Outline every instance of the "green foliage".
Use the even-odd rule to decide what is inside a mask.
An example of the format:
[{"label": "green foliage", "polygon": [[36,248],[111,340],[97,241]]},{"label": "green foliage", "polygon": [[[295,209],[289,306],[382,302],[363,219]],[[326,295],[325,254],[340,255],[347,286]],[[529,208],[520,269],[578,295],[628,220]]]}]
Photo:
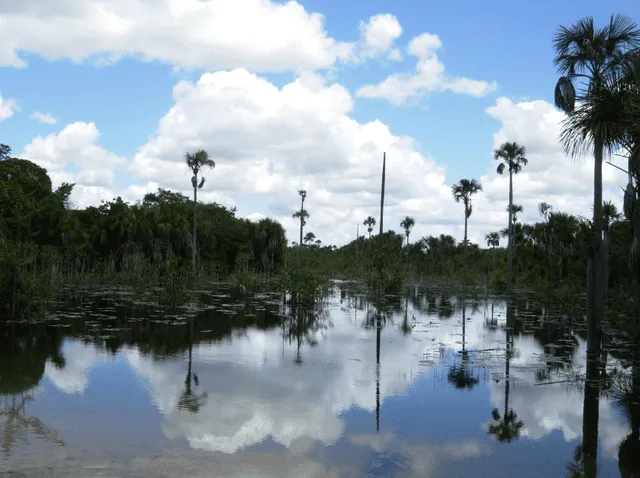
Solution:
[{"label": "green foliage", "polygon": [[241,269],[231,273],[227,278],[227,281],[234,289],[242,292],[248,295],[253,295],[259,292],[267,290],[270,285],[270,283],[265,275],[257,273],[251,270],[243,270]]},{"label": "green foliage", "polygon": [[71,209],[69,199],[74,185],[65,184],[53,191],[47,171],[29,161],[7,157],[0,161],[0,296],[0,321],[28,315],[35,311],[34,298],[47,298],[58,284],[112,283],[117,282],[157,286],[165,277],[178,277],[180,281],[193,274],[217,277],[231,273],[242,261],[245,270],[271,277],[281,269],[285,258],[286,236],[281,224],[269,219],[254,222],[236,217],[236,210],[216,204],[198,204],[198,269],[192,272],[193,228],[193,201],[184,195],[161,188],[134,204],[127,204],[119,197],[85,209]]},{"label": "green foliage", "polygon": [[372,255],[371,265],[366,276],[366,281],[370,291],[378,296],[393,295],[400,293],[403,289],[404,283],[407,277],[407,267],[402,260],[403,256],[398,254],[398,251],[402,251],[402,245],[403,237],[390,231],[382,237],[382,249],[376,248]]},{"label": "green foliage", "polygon": [[323,293],[328,285],[328,279],[317,271],[311,268],[305,267],[299,268],[289,268],[279,277],[278,284],[279,288],[287,295],[288,302],[293,305],[307,306],[311,306],[320,302],[323,296]]}]

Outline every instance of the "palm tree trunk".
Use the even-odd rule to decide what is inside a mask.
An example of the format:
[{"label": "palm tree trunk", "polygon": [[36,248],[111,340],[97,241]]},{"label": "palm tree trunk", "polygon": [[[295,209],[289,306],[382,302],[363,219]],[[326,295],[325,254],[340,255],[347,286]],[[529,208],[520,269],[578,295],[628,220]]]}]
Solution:
[{"label": "palm tree trunk", "polygon": [[609,242],[609,232],[605,228],[603,236],[602,248],[603,286],[603,307],[607,305],[609,282]]},{"label": "palm tree trunk", "polygon": [[468,210],[468,206],[465,202],[465,212],[464,231],[464,239],[465,249],[466,249],[468,237],[468,213],[467,215]]},{"label": "palm tree trunk", "polygon": [[197,213],[197,189],[198,188],[194,187],[194,201],[193,222],[192,245],[192,265],[194,272],[196,269],[196,249],[197,245],[196,241]]},{"label": "palm tree trunk", "polygon": [[601,324],[603,308],[603,285],[602,236],[603,226],[602,189],[602,166],[604,149],[602,145],[602,141],[596,138],[595,143],[594,190],[594,209],[593,222],[592,253],[588,260],[587,275],[587,354],[587,376],[595,376],[599,367],[599,352],[601,341]]},{"label": "palm tree trunk", "polygon": [[464,207],[465,211],[464,228],[464,254],[466,259],[467,254],[468,244],[468,234],[467,236],[468,230],[468,216],[467,212],[468,210],[468,206],[466,202],[465,201]]},{"label": "palm tree trunk", "polygon": [[300,267],[301,257],[301,251],[303,239],[303,223],[304,219],[303,215],[304,205],[304,199],[303,197],[301,201],[300,220],[300,228],[299,243],[297,253],[297,266],[298,270]]},{"label": "palm tree trunk", "polygon": [[406,266],[408,272],[409,266],[409,235],[407,232],[406,237],[406,248],[407,246],[406,255]]},{"label": "palm tree trunk", "polygon": [[507,283],[509,293],[512,287],[513,257],[513,213],[512,209],[513,205],[513,173],[510,166],[509,168],[509,200],[508,223],[508,274]]}]

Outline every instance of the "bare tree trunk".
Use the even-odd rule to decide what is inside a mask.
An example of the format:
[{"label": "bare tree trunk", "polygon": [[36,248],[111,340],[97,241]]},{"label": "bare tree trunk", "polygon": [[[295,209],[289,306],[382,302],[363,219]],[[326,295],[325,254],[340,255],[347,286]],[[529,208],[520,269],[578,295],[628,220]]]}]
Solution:
[{"label": "bare tree trunk", "polygon": [[383,215],[384,207],[385,185],[386,161],[386,151],[383,155],[383,163],[382,174],[381,189],[380,212],[379,237],[379,242],[378,244],[379,252],[382,252],[383,230]]},{"label": "bare tree trunk", "polygon": [[196,256],[197,258],[196,250],[197,244],[196,240],[197,216],[197,187],[194,187],[194,201],[193,222],[192,245],[192,265],[194,272],[196,269]]},{"label": "bare tree trunk", "polygon": [[303,243],[303,223],[304,219],[303,215],[304,205],[304,198],[301,199],[300,220],[300,234],[297,255],[297,265],[298,269],[300,268],[302,241]]}]

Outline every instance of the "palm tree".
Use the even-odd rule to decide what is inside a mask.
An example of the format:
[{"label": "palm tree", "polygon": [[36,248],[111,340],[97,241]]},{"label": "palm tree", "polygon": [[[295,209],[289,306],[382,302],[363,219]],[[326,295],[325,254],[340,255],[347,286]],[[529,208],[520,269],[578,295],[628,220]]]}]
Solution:
[{"label": "palm tree", "polygon": [[372,232],[376,223],[375,217],[369,216],[364,220],[363,224],[368,227],[367,228],[369,243],[368,247],[368,251],[369,261],[371,258],[371,247],[372,249],[371,236]]},{"label": "palm tree", "polygon": [[215,168],[215,162],[211,159],[206,151],[201,149],[193,153],[186,153],[185,160],[187,167],[191,170],[193,174],[191,179],[191,183],[193,188],[194,200],[192,243],[192,264],[194,271],[196,268],[197,246],[196,239],[196,234],[197,222],[196,218],[197,212],[197,191],[202,188],[205,182],[204,176],[201,177],[200,182],[198,182],[198,177],[204,168]]},{"label": "palm tree", "polygon": [[409,238],[412,227],[415,225],[415,221],[411,216],[407,216],[401,221],[400,225],[404,230],[406,239],[407,247],[406,253],[407,263],[407,268],[409,263]]},{"label": "palm tree", "polygon": [[612,15],[608,24],[601,28],[596,28],[592,17],[583,18],[570,27],[560,26],[553,40],[553,44],[556,51],[554,62],[561,75],[555,88],[555,105],[568,114],[563,125],[560,140],[567,154],[576,157],[591,149],[594,155],[594,196],[593,217],[587,271],[587,376],[592,368],[598,368],[598,353],[601,337],[601,324],[604,303],[603,252],[602,242],[603,224],[602,181],[602,166],[605,151],[611,152],[619,143],[620,117],[609,102],[604,103],[604,108],[594,108],[598,97],[604,95],[611,89],[612,81],[623,72],[624,60],[630,50],[640,47],[640,33],[635,22],[625,15]]},{"label": "palm tree", "polygon": [[523,205],[514,204],[509,208],[510,207],[506,208],[507,212],[511,211],[512,215],[513,228],[514,227],[515,229],[515,225],[518,221],[517,220],[517,214],[524,212],[523,211]]},{"label": "palm tree", "polygon": [[316,238],[315,234],[313,232],[309,231],[310,232],[307,232],[303,239],[304,243],[308,243],[309,244],[314,242]]},{"label": "palm tree", "polygon": [[538,210],[540,214],[544,219],[546,221],[548,220],[548,216],[551,211],[552,211],[553,207],[549,204],[545,202],[540,202],[538,206]]},{"label": "palm tree", "polygon": [[303,229],[306,224],[306,220],[310,217],[308,212],[304,208],[304,202],[306,198],[307,194],[306,190],[299,190],[298,193],[301,198],[301,207],[299,211],[296,212],[291,216],[295,219],[300,219],[300,239],[298,245],[297,263],[298,269],[300,266],[300,249],[303,244]]},{"label": "palm tree", "polygon": [[364,220],[363,225],[367,226],[368,236],[369,240],[371,238],[371,234],[376,223],[375,217],[369,216]]},{"label": "palm tree", "polygon": [[485,235],[485,239],[488,247],[494,248],[494,249],[499,246],[500,236],[498,232],[492,232]]},{"label": "palm tree", "polygon": [[407,247],[409,244],[409,238],[412,227],[415,225],[415,221],[412,217],[408,216],[407,216],[401,221],[400,226],[404,229],[407,242]]},{"label": "palm tree", "polygon": [[495,249],[499,246],[500,238],[500,234],[497,232],[492,232],[485,235],[485,239],[488,247],[491,247],[493,250],[492,259],[493,265],[494,270],[495,268]]},{"label": "palm tree", "polygon": [[549,204],[545,202],[540,202],[538,206],[538,210],[540,214],[543,218],[545,222],[543,225],[543,243],[546,250],[548,266],[548,284],[550,287],[552,278],[551,271],[552,260],[551,259],[550,235],[549,224],[549,215],[551,214],[553,207]]},{"label": "palm tree", "polygon": [[528,160],[526,157],[526,148],[514,142],[505,142],[499,148],[494,151],[494,159],[500,161],[497,170],[498,174],[502,175],[507,167],[509,174],[509,201],[508,210],[509,214],[508,225],[508,277],[507,281],[509,292],[511,289],[513,266],[513,174],[517,174],[521,171],[522,167],[528,164]]},{"label": "palm tree", "polygon": [[464,244],[466,249],[468,242],[467,228],[468,220],[472,213],[471,196],[483,190],[480,183],[474,179],[469,180],[467,179],[461,179],[459,183],[452,186],[452,193],[455,201],[458,203],[462,200],[465,210],[464,233]]}]

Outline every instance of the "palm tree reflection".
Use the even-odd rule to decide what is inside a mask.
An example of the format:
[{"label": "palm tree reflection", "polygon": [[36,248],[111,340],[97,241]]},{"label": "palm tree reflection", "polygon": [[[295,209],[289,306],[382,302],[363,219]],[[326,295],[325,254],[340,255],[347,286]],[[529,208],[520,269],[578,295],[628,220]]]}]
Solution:
[{"label": "palm tree reflection", "polygon": [[488,430],[490,434],[494,435],[497,440],[501,442],[510,442],[519,437],[520,431],[523,425],[522,421],[518,419],[517,415],[514,411],[509,409],[510,373],[509,367],[510,365],[510,360],[513,353],[513,339],[511,335],[515,318],[514,306],[510,302],[507,306],[507,326],[505,331],[506,339],[505,370],[505,395],[504,410],[501,416],[498,409],[494,408],[492,412],[492,417],[495,423],[490,424]]},{"label": "palm tree reflection", "polygon": [[50,428],[38,418],[34,416],[29,416],[26,410],[26,404],[34,399],[30,391],[25,391],[15,395],[0,397],[0,417],[4,418],[4,422],[0,428],[1,434],[1,444],[3,453],[5,457],[9,457],[12,449],[18,439],[23,438],[30,432],[37,437],[46,439],[60,446],[65,446],[65,442],[58,437],[58,433],[54,430]]},{"label": "palm tree reflection", "polygon": [[640,477],[640,343],[636,343],[633,353],[632,371],[631,378],[626,377],[616,380],[616,391],[620,397],[620,401],[626,410],[630,422],[631,432],[619,445],[618,458],[618,466],[622,478],[636,478]]},{"label": "palm tree reflection", "polygon": [[185,389],[179,400],[178,405],[179,409],[187,410],[191,413],[197,413],[205,402],[208,395],[206,392],[198,395],[193,393],[192,388],[192,381],[196,388],[199,384],[197,375],[192,373],[192,355],[194,319],[192,315],[189,319],[189,338],[188,361],[188,369],[185,381]]},{"label": "palm tree reflection", "polygon": [[455,364],[449,369],[448,379],[450,383],[454,384],[457,389],[471,389],[479,382],[478,378],[471,374],[469,367],[469,355],[466,349],[466,309],[463,305],[462,312],[462,347],[460,363]]}]

